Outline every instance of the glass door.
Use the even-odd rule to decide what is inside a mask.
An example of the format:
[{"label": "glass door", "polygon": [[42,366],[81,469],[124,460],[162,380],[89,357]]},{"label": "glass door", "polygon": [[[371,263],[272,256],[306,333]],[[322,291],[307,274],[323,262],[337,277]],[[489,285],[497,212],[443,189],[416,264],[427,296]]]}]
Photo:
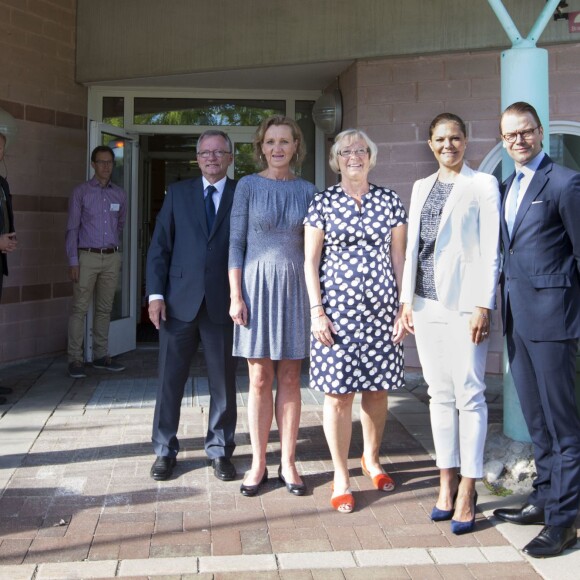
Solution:
[{"label": "glass door", "polygon": [[259,169],[255,164],[253,156],[253,138],[256,128],[253,127],[227,131],[233,144],[234,162],[228,169],[228,177],[238,180],[243,176],[257,172]]},{"label": "glass door", "polygon": [[[91,121],[89,137],[89,154],[97,145],[107,145],[114,151],[115,159],[112,181],[127,193],[127,213],[121,248],[122,254],[122,266],[113,305],[109,335],[109,354],[113,356],[136,348],[137,288],[137,246],[138,172],[138,142],[124,130],[114,126]],[[85,360],[92,361],[92,345],[93,308],[90,308],[87,317],[85,341]]]}]

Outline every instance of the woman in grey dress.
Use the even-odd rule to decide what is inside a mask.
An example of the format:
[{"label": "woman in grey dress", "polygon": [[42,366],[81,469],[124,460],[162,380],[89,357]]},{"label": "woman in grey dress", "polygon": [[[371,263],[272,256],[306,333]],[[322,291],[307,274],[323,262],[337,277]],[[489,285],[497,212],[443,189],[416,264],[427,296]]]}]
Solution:
[{"label": "woman in grey dress", "polygon": [[[231,216],[229,271],[231,298],[230,314],[234,322],[234,355],[248,359],[250,386],[248,402],[248,421],[253,454],[252,465],[241,486],[241,493],[246,496],[256,495],[261,485],[267,481],[266,454],[269,433],[272,423],[274,406],[281,444],[281,462],[277,476],[293,495],[303,495],[306,489],[295,466],[295,451],[301,410],[300,375],[302,361],[308,354],[309,319],[304,274],[303,220],[316,189],[314,185],[296,176],[292,170],[304,159],[305,151],[302,133],[294,120],[281,116],[273,116],[261,124],[254,138],[254,154],[258,163],[264,168],[261,172],[242,178],[237,185]],[[273,383],[275,377],[277,382],[275,406],[273,399]]]}]

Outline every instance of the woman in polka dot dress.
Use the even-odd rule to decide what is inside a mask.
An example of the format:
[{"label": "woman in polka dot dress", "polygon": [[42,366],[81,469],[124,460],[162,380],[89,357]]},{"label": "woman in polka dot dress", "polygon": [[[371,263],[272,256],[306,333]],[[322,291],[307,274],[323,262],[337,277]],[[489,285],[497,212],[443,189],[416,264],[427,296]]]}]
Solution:
[{"label": "woman in polka dot dress", "polygon": [[406,332],[399,320],[399,292],[404,264],[407,216],[401,201],[394,191],[368,183],[368,173],[376,165],[377,147],[363,131],[348,130],[338,134],[330,153],[330,168],[341,175],[341,182],[314,196],[305,220],[305,273],[311,308],[312,329],[310,371],[310,387],[325,393],[323,424],[334,467],[334,480],[331,504],[338,511],[348,513],[354,509],[354,499],[351,492],[347,462],[352,428],[352,404],[356,393],[362,393],[361,416],[364,444],[361,467],[377,489],[388,492],[394,489],[394,482],[380,465],[379,451],[387,415],[387,392],[403,385],[404,362],[401,342]]}]

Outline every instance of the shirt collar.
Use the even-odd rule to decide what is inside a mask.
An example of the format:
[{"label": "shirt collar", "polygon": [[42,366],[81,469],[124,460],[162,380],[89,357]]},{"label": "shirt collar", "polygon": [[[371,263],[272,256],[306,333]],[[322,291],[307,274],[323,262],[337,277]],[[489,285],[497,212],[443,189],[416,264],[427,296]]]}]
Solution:
[{"label": "shirt collar", "polygon": [[524,177],[532,177],[535,172],[538,168],[542,161],[545,155],[546,155],[544,151],[540,151],[536,156],[527,163],[516,170],[516,174],[520,172],[524,174]]},{"label": "shirt collar", "polygon": [[96,177],[97,176],[93,176],[89,181],[90,185],[95,187],[106,188],[112,187],[112,183],[110,179],[105,186],[102,186]]},{"label": "shirt collar", "polygon": [[213,185],[216,189],[220,196],[223,193],[227,179],[227,176],[226,176],[217,182],[213,184],[211,184],[203,175],[202,177],[203,187],[204,191],[206,190],[209,185]]}]

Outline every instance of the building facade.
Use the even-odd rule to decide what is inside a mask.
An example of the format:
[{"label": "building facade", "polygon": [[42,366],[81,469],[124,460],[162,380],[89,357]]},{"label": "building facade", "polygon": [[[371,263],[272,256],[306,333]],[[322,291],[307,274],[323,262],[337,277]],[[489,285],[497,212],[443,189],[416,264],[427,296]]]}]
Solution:
[{"label": "building facade", "polygon": [[[6,279],[0,315],[0,363],[63,351],[66,343],[66,322],[72,292],[64,248],[67,202],[74,185],[87,177],[89,150],[100,141],[113,145],[117,158],[117,178],[130,192],[132,214],[123,245],[125,260],[118,300],[115,350],[132,348],[143,305],[143,260],[156,214],[167,183],[195,174],[195,136],[217,124],[232,136],[236,154],[235,177],[252,170],[247,155],[250,141],[260,117],[276,111],[293,116],[303,125],[310,152],[303,174],[322,188],[337,179],[327,168],[326,153],[333,136],[324,134],[312,123],[312,105],[321,94],[339,89],[342,99],[342,128],[361,127],[379,146],[378,163],[370,178],[397,191],[408,207],[413,182],[437,169],[427,143],[429,121],[442,110],[457,113],[467,121],[469,141],[466,158],[471,166],[493,172],[498,166],[501,50],[509,48],[507,37],[486,1],[458,2],[450,0],[400,2],[395,0],[273,3],[255,0],[242,3],[229,0],[204,5],[187,1],[30,0],[26,3],[0,0],[0,107],[14,116],[18,127],[17,139],[9,145],[6,163],[13,194],[20,249],[10,256],[10,276]],[[550,114],[555,148],[568,164],[580,164],[580,34],[569,33],[567,23],[560,21],[548,24],[540,45],[548,49],[550,62]],[[542,9],[544,2],[513,0],[504,4],[525,35]],[[487,370],[501,373],[503,342],[496,316]],[[406,352],[408,366],[419,365],[411,341]],[[570,10],[580,10],[580,0],[569,0]]]}]

